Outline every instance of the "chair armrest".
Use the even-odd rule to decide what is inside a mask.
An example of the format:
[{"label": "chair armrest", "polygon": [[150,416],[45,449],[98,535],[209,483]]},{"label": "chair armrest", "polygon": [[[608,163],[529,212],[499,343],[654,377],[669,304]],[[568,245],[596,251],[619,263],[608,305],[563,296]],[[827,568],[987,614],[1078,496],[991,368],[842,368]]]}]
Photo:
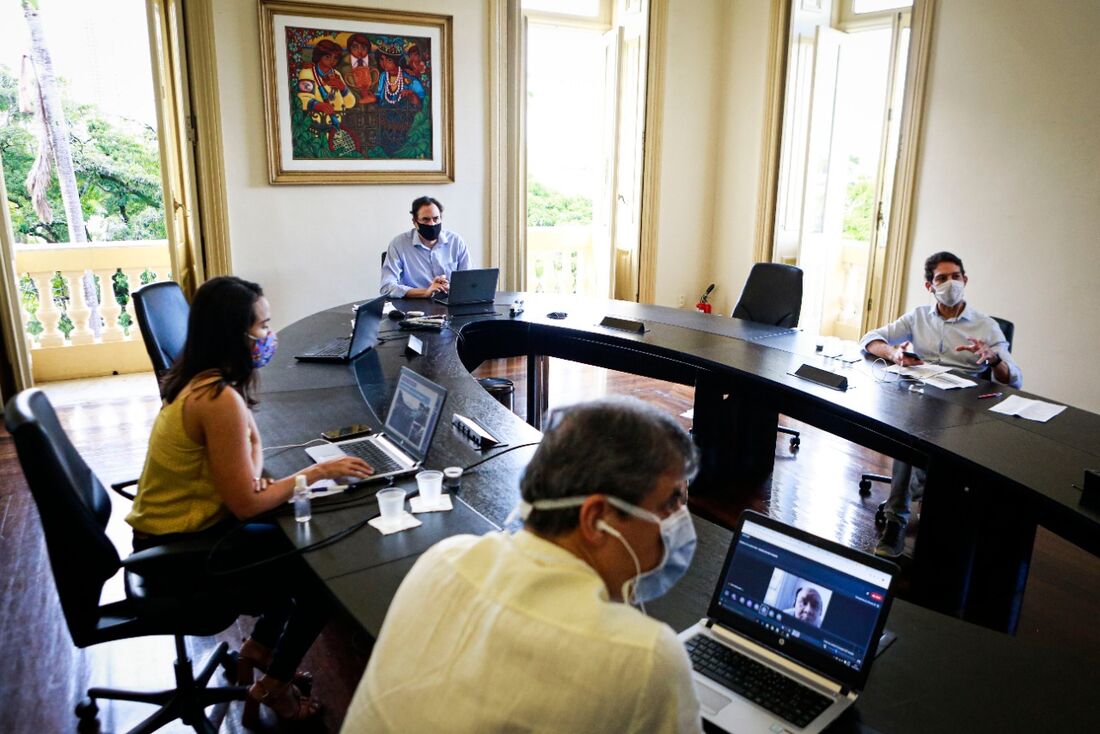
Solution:
[{"label": "chair armrest", "polygon": [[125,488],[138,485],[138,478],[126,481],[114,483],[110,485],[111,489],[120,495],[132,501],[135,498],[135,494],[125,491]]}]

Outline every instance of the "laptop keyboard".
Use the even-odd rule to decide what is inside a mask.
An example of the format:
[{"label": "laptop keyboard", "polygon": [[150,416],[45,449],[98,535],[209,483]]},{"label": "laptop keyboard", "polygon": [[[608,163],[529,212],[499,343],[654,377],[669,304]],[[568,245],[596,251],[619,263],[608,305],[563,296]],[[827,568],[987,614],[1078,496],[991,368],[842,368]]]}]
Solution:
[{"label": "laptop keyboard", "polygon": [[692,661],[694,670],[800,728],[805,727],[833,703],[831,699],[756,661],[732,649],[705,635],[697,635],[686,642],[686,648]]},{"label": "laptop keyboard", "polygon": [[343,444],[339,447],[344,453],[361,458],[373,467],[375,474],[381,474],[400,471],[403,467],[386,453],[373,441],[361,441],[352,443]]},{"label": "laptop keyboard", "polygon": [[313,357],[346,357],[348,353],[350,342],[350,338],[339,338],[315,350],[308,352],[306,356]]}]

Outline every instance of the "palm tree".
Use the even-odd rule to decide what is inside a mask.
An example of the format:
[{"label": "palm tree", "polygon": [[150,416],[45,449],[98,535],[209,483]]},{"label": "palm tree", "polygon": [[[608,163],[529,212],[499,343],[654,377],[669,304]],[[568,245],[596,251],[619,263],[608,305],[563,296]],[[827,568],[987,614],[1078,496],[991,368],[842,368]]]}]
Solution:
[{"label": "palm tree", "polygon": [[[45,222],[53,218],[46,199],[51,161],[56,171],[66,218],[70,243],[87,243],[87,235],[81,205],[69,140],[69,131],[53,71],[52,62],[38,10],[38,0],[21,0],[25,18],[29,27],[31,39],[30,75],[24,62],[24,82],[34,81],[28,100],[42,126],[37,157],[28,177],[27,184],[37,215]],[[89,324],[94,334],[99,336],[101,324],[93,274],[88,269],[81,280],[85,299],[91,310]]]}]

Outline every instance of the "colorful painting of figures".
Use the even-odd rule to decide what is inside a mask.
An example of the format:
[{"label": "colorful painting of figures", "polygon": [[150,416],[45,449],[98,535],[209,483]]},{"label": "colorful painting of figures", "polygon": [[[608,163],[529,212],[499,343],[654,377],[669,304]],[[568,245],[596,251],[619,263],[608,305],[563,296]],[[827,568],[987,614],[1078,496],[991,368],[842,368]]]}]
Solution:
[{"label": "colorful painting of figures", "polygon": [[453,180],[451,83],[450,16],[260,0],[263,31],[265,110],[267,120],[270,182],[274,183],[386,183]]},{"label": "colorful painting of figures", "polygon": [[425,37],[373,35],[287,26],[285,30],[289,89],[293,90],[291,129],[294,157],[300,159],[346,158],[388,159],[430,159],[432,155],[431,76],[432,52],[430,39]]}]

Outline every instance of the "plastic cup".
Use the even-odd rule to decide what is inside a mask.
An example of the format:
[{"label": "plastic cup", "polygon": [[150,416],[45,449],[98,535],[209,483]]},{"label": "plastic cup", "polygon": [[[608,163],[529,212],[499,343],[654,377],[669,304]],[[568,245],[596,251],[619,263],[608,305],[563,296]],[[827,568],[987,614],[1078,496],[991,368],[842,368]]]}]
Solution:
[{"label": "plastic cup", "polygon": [[450,493],[454,494],[460,490],[463,471],[461,467],[454,466],[443,469],[444,478],[443,483],[444,488]]},{"label": "plastic cup", "polygon": [[397,525],[402,517],[404,510],[404,503],[406,492],[404,489],[394,488],[390,488],[378,492],[376,496],[378,502],[382,523],[389,526]]},{"label": "plastic cup", "polygon": [[438,504],[442,490],[443,472],[436,470],[426,470],[418,473],[416,477],[420,497],[429,507],[433,507]]}]

